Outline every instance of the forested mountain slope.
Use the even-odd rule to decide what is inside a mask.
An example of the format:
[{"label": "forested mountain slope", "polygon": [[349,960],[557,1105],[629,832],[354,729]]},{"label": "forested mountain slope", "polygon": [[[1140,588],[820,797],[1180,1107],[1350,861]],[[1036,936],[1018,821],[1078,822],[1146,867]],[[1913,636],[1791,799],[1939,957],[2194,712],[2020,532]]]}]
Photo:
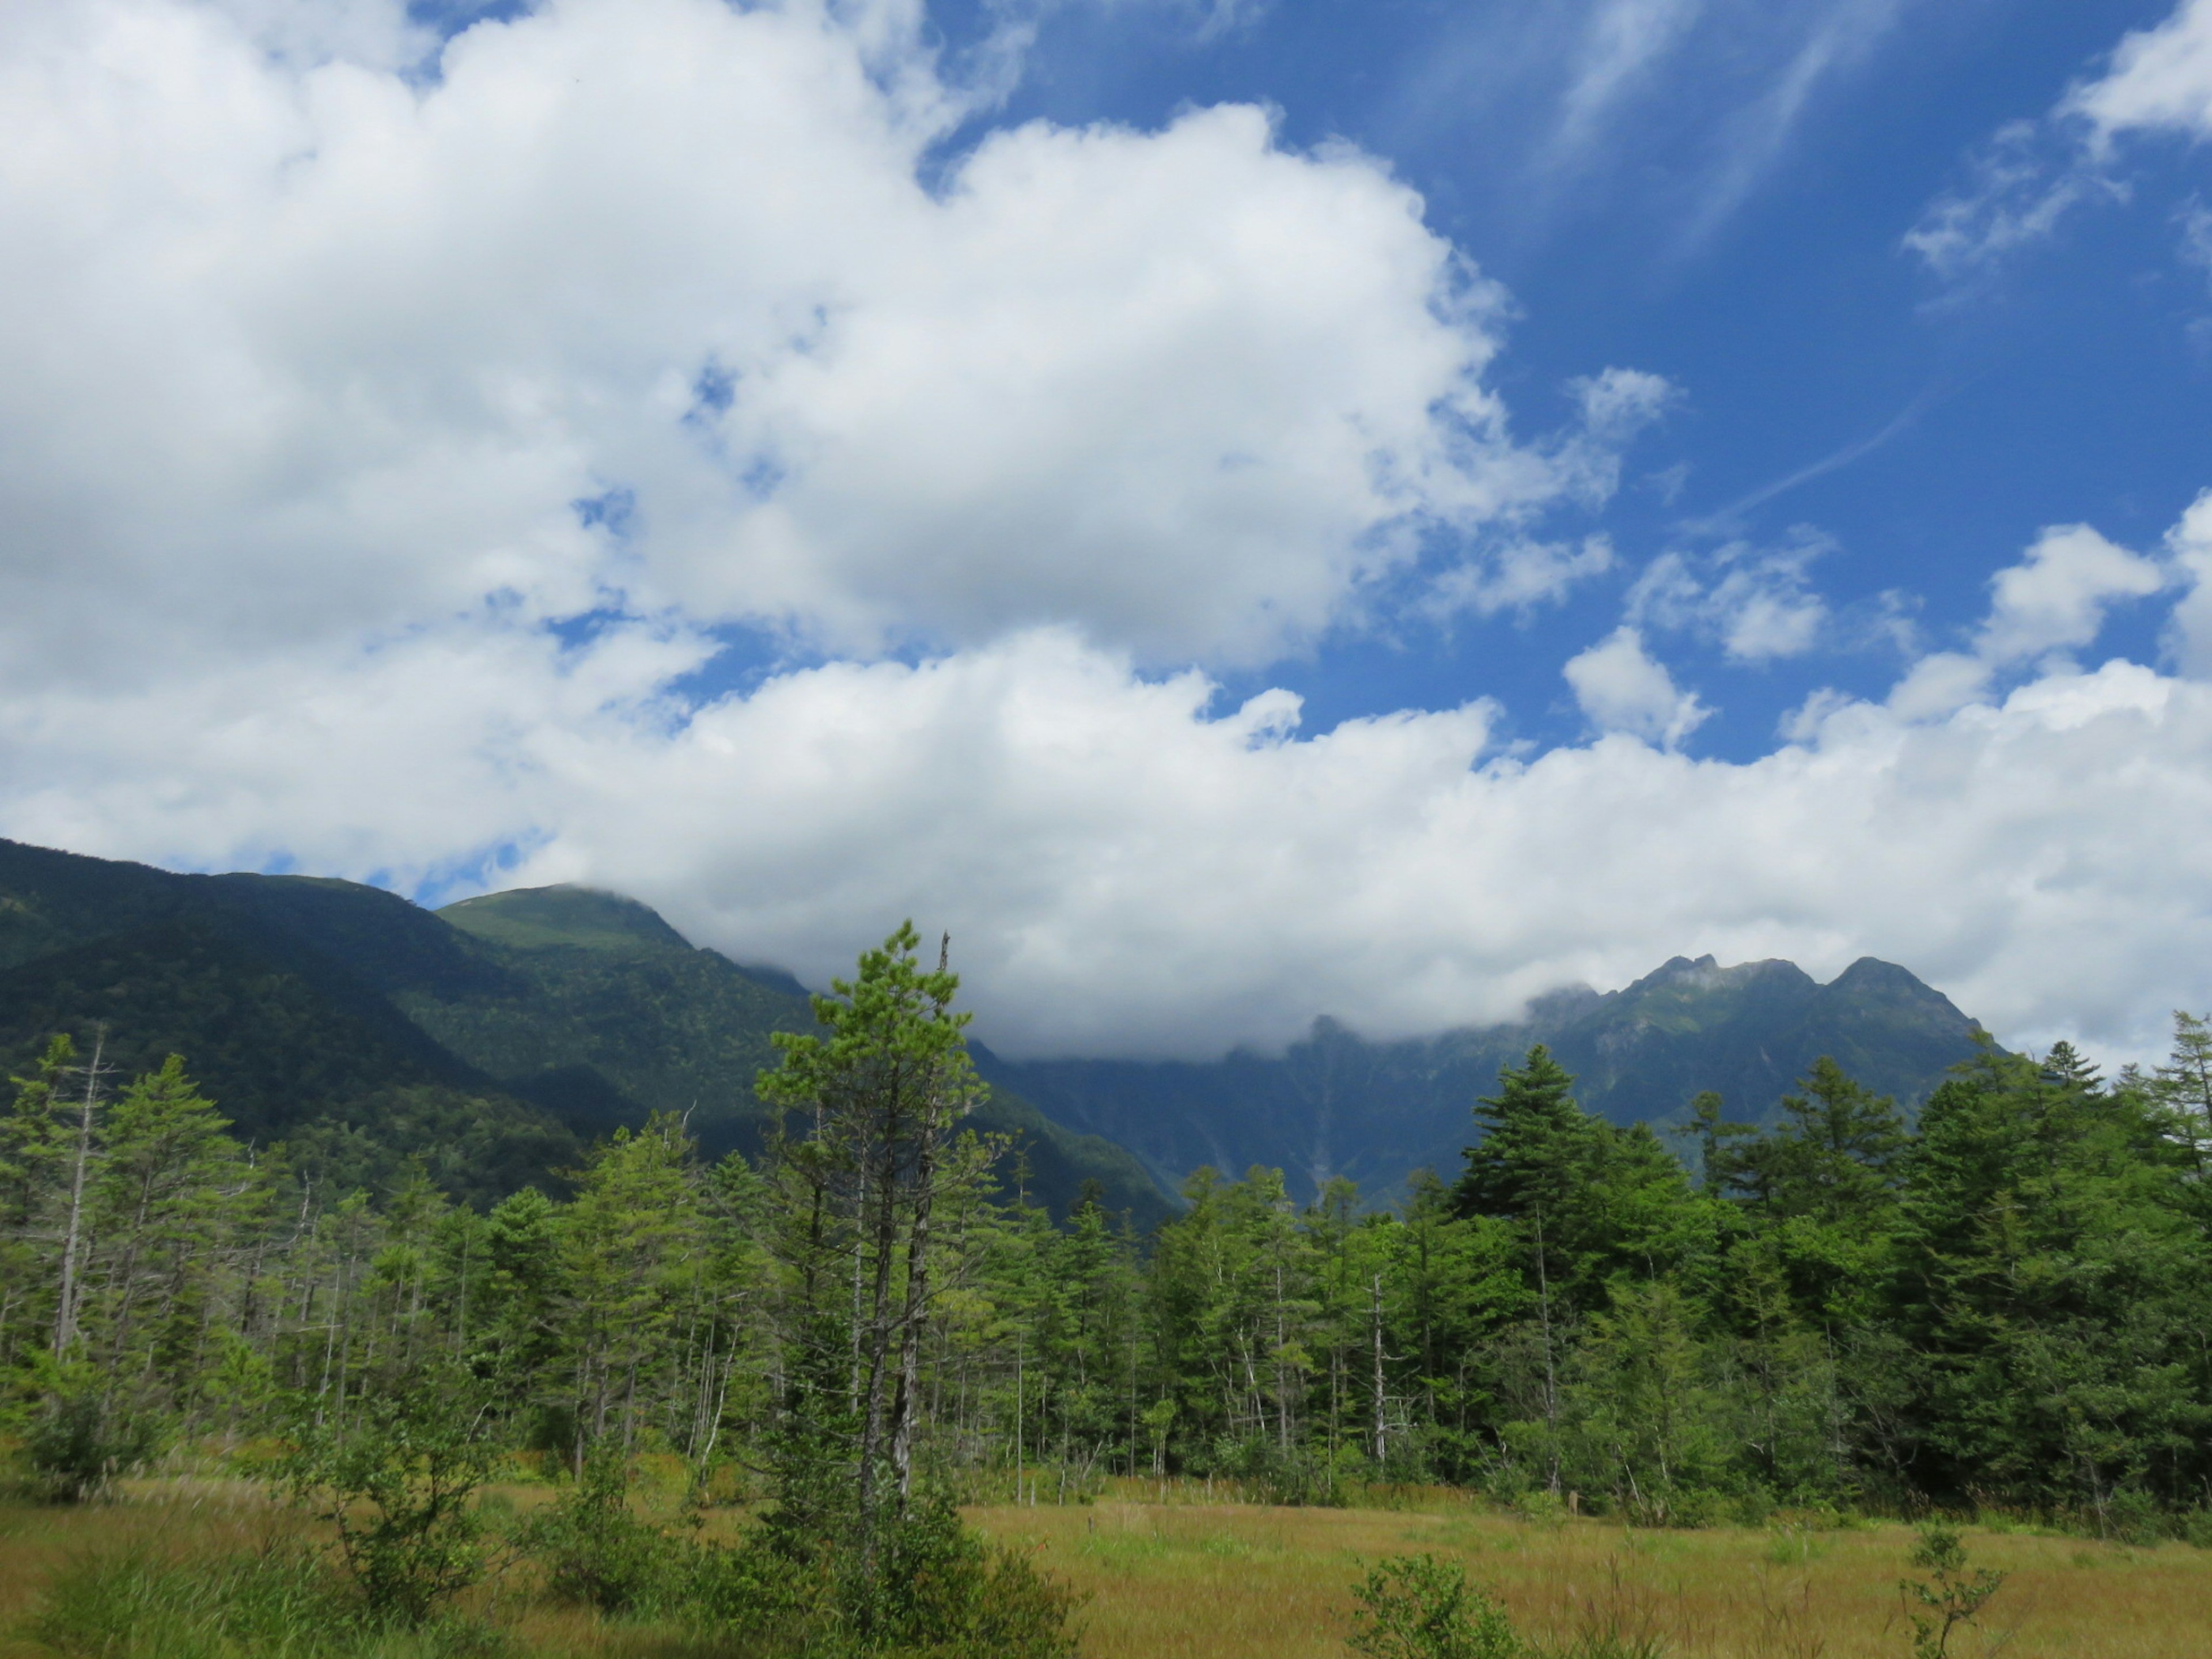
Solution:
[{"label": "forested mountain slope", "polygon": [[[751,1080],[774,1058],[769,1033],[812,1028],[804,988],[781,970],[741,966],[690,944],[643,904],[574,886],[508,890],[428,911],[382,890],[339,880],[246,874],[192,877],[0,842],[0,1055],[19,1070],[47,1032],[107,1024],[116,1064],[134,1072],[179,1051],[246,1137],[289,1139],[335,1181],[384,1179],[409,1154],[432,1156],[458,1190],[504,1191],[572,1165],[582,1142],[662,1109],[684,1113],[708,1155],[757,1146],[765,1124]],[[1539,1000],[1523,1022],[1377,1044],[1326,1019],[1280,1057],[1237,1053],[1212,1064],[977,1060],[995,1092],[976,1121],[1018,1139],[1026,1164],[1008,1172],[1060,1212],[1087,1179],[1146,1224],[1172,1207],[1165,1197],[1196,1167],[1281,1167],[1301,1194],[1341,1174],[1374,1198],[1393,1197],[1414,1168],[1453,1169],[1473,1129],[1468,1108],[1535,1041],[1549,1044],[1590,1109],[1617,1122],[1676,1123],[1692,1094],[1717,1089],[1737,1117],[1769,1122],[1779,1097],[1821,1055],[1910,1107],[1973,1049],[1972,1021],[1904,969],[1865,958],[1824,986],[1785,961],[1723,967],[1710,958],[1675,961],[1615,994],[1571,989]]]},{"label": "forested mountain slope", "polygon": [[1454,1170],[1472,1133],[1471,1103],[1492,1091],[1499,1072],[1541,1041],[1577,1079],[1577,1096],[1588,1110],[1618,1123],[1678,1124],[1692,1096],[1718,1091],[1735,1117],[1771,1124],[1781,1097],[1825,1054],[1864,1085],[1911,1109],[1935,1089],[1950,1066],[1975,1053],[1975,1023],[1905,969],[1865,957],[1824,986],[1787,961],[1722,966],[1709,957],[1674,960],[1620,991],[1602,994],[1581,988],[1538,1000],[1524,1021],[1396,1042],[1375,1043],[1328,1019],[1279,1057],[1239,1052],[1212,1063],[1061,1060],[1019,1063],[980,1055],[985,1074],[1021,1091],[1058,1121],[1120,1141],[1168,1181],[1202,1164],[1236,1176],[1255,1165],[1284,1169],[1294,1191],[1310,1197],[1332,1176],[1349,1176],[1370,1195],[1389,1194],[1415,1169]]},{"label": "forested mountain slope", "polygon": [[[660,1109],[689,1114],[691,1129],[708,1152],[757,1147],[765,1119],[752,1091],[757,1073],[776,1063],[770,1033],[814,1030],[811,1006],[799,984],[781,970],[740,967],[713,951],[695,948],[648,907],[611,894],[565,886],[512,890],[463,901],[436,914],[505,974],[501,982],[428,981],[394,988],[395,1002],[454,1053],[501,1079],[507,1087],[588,1131]],[[999,1084],[969,1120],[976,1129],[1012,1136],[1021,1157],[1001,1173],[1059,1214],[1066,1214],[1086,1180],[1097,1182],[1108,1207],[1149,1227],[1173,1208],[1142,1164],[1118,1145],[1053,1123],[1007,1085]]]},{"label": "forested mountain slope", "polygon": [[[416,1157],[452,1192],[490,1198],[532,1182],[557,1188],[588,1140],[662,1109],[684,1112],[708,1156],[757,1145],[766,1123],[751,1082],[774,1056],[769,1033],[813,1028],[804,989],[779,971],[744,969],[690,945],[647,908],[614,896],[563,887],[495,894],[432,913],[382,890],[339,880],[247,874],[191,876],[0,842],[0,1060],[20,1074],[50,1034],[107,1028],[107,1061],[129,1077],[178,1052],[244,1139],[287,1141],[295,1162],[320,1182],[385,1187]],[[1053,1124],[1003,1086],[974,1116],[976,1127],[1011,1134],[1020,1152],[1005,1173],[1062,1214],[1088,1179],[1143,1227],[1172,1208],[1145,1170],[1119,1146]]]}]

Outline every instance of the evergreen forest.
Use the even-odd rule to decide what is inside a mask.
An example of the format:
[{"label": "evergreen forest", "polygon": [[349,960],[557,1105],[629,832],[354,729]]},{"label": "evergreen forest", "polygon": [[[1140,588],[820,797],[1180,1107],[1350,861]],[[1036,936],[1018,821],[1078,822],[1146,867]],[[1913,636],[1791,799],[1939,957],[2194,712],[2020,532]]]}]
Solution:
[{"label": "evergreen forest", "polygon": [[302,1445],[392,1428],[394,1412],[462,1413],[470,1444],[585,1492],[647,1453],[681,1461],[700,1504],[751,1500],[879,1577],[912,1529],[957,1497],[1075,1503],[1117,1474],[1278,1504],[1341,1504],[1381,1487],[1449,1484],[1541,1510],[1684,1527],[1794,1511],[2028,1514],[2114,1537],[2201,1532],[2212,1490],[2212,1024],[2179,1015],[2171,1063],[2108,1079],[2063,1044],[2038,1061],[1984,1046],[1908,1117],[1825,1060],[1755,1127],[1709,1092],[1667,1129],[1617,1126],[1577,1105],[1574,1079],[1537,1045],[1472,1103],[1462,1166],[1416,1175],[1395,1209],[1368,1209],[1347,1181],[1294,1203],[1278,1170],[1193,1173],[1179,1213],[1144,1232],[1086,1192],[1060,1213],[1030,1200],[1018,1155],[966,1120],[986,1091],[968,1062],[955,977],[903,927],[817,1005],[817,1031],[781,1035],[758,1089],[783,1127],[756,1152],[704,1159],[680,1114],[613,1132],[582,1152],[558,1195],[528,1186],[494,1203],[458,1201],[420,1160],[373,1193],[319,1182],[275,1144],[243,1143],[179,1055],[127,1079],[106,1068],[104,1036],[52,1036],[0,1126],[0,1358],[30,1478],[65,1499],[164,1458],[296,1459]]}]

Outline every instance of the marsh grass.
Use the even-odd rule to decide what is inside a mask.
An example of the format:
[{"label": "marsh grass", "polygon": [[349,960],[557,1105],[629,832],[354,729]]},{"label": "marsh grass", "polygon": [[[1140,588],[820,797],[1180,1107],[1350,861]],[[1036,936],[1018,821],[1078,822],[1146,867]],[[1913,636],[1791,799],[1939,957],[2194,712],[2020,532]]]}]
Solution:
[{"label": "marsh grass", "polygon": [[[1293,1509],[1206,1504],[1181,1491],[1168,1505],[1112,1499],[1080,1506],[1009,1504],[969,1510],[969,1520],[1091,1595],[1082,1617],[1085,1659],[1343,1659],[1355,1584],[1382,1558],[1427,1552],[1464,1565],[1469,1580],[1495,1592],[1521,1632],[1553,1655],[1628,1659],[1654,1640],[1671,1659],[1908,1659],[1912,1633],[1897,1591],[1917,1535],[1902,1523],[1641,1532],[1588,1519],[1537,1525],[1450,1494],[1425,1507],[1409,1492],[1396,1508]],[[114,1559],[183,1571],[183,1584],[114,1582],[101,1592],[206,1630],[210,1564],[317,1543],[243,1484],[128,1482],[118,1501],[71,1509],[0,1504],[0,1659],[52,1659],[33,1624],[76,1563]],[[2212,1620],[2212,1553],[2178,1542],[2151,1548],[2044,1532],[1966,1528],[1972,1559],[2009,1575],[1983,1617],[1986,1630],[1953,1642],[1954,1659],[2172,1659],[2206,1651]],[[228,1649],[191,1635],[100,1650],[105,1659],[244,1659],[248,1653],[314,1659],[453,1659],[461,1638],[445,1630],[408,1638],[363,1630],[318,1612],[314,1588],[272,1571],[269,1581],[234,1589]],[[593,1659],[744,1659],[744,1644],[557,1603],[519,1571],[465,1596],[458,1612],[495,1630],[501,1654]],[[290,1646],[252,1640],[254,1617],[288,1607],[311,1625]],[[525,1515],[549,1499],[548,1490],[524,1485],[494,1494]],[[709,1517],[708,1535],[731,1535],[744,1517],[722,1510]]]},{"label": "marsh grass", "polygon": [[[1003,1540],[1035,1547],[1040,1564],[1091,1593],[1084,1655],[1095,1659],[1342,1659],[1354,1583],[1382,1558],[1425,1552],[1457,1561],[1503,1602],[1519,1630],[1550,1654],[1583,1659],[1632,1659],[1662,1651],[1674,1659],[1908,1659],[1913,1633],[1897,1595],[1917,1534],[1905,1524],[1866,1523],[1826,1530],[1794,1521],[1784,1526],[1644,1533],[1588,1519],[1534,1523],[1454,1498],[1435,1510],[1291,1509],[1104,1502],[1084,1509],[1015,1506],[970,1510],[970,1519]],[[2011,1575],[1984,1616],[1986,1631],[1953,1643],[1954,1656],[2066,1656],[2068,1659],[2171,1659],[2204,1651],[2212,1626],[2212,1553],[2177,1543],[2148,1550],[2022,1528],[2005,1534],[1966,1528],[1972,1559]]]}]

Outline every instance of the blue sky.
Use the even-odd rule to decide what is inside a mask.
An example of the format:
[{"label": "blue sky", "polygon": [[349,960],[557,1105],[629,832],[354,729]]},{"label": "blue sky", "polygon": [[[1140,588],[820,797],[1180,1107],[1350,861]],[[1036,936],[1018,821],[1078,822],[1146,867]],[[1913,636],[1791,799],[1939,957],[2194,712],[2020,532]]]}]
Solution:
[{"label": "blue sky", "polygon": [[2172,1008],[2212,1006],[2212,0],[1586,0],[1448,5],[1186,0],[550,0],[484,8],[377,0],[21,0],[0,29],[0,835],[178,867],[294,870],[374,880],[432,902],[497,884],[587,880],[646,897],[698,939],[821,980],[904,915],[954,931],[988,1040],[1009,1054],[1205,1054],[1288,1040],[1323,1013],[1382,1036],[1502,1018],[1563,982],[1618,986],[1674,954],[1791,957],[1824,976],[1869,953],[1911,966],[2012,1042],[2154,1058]]},{"label": "blue sky", "polygon": [[[1559,418],[1564,384],[1612,363],[1660,373],[1681,390],[1680,404],[1630,453],[1628,483],[1595,520],[1614,536],[1619,567],[1555,605],[1471,627],[1408,629],[1388,642],[1351,637],[1241,683],[1293,685],[1316,720],[1498,696],[1519,734],[1544,744],[1572,738],[1583,720],[1558,672],[1562,659],[1610,629],[1639,567],[1668,549],[1705,551],[1723,538],[1775,545],[1807,529],[1833,544],[1813,566],[1813,583],[1838,609],[1875,606],[1893,592],[1932,639],[1965,631],[1985,608],[1987,580],[2046,524],[2087,520],[2128,545],[2154,542],[2203,486],[2212,421],[2212,350],[2189,327],[2209,312],[2204,273],[2179,260],[2173,215],[2207,180],[2204,156],[2183,141],[2148,143],[2127,158],[2133,201],[2087,212],[1963,297],[1903,246],[1905,234],[2000,126],[2042,116],[2127,33],[2162,21],[2166,2],[1973,0],[1960,4],[1346,4],[1050,8],[1013,95],[979,121],[1160,124],[1184,106],[1243,100],[1273,106],[1289,144],[1349,141],[1383,158],[1424,196],[1429,222],[1511,291],[1517,307],[1498,377],[1524,422]],[[1694,636],[1669,640],[1666,659],[1718,709],[1693,746],[1741,759],[1771,747],[1778,720],[1819,684],[1879,693],[1897,672],[1887,642],[1835,643],[1797,660],[1738,665]],[[1609,13],[1679,17],[1578,124],[1576,94],[1593,76],[1593,37]],[[1787,120],[1763,110],[1828,29],[1844,37]],[[955,52],[988,32],[1004,14],[967,4],[933,11]],[[1700,533],[1698,522],[1871,444],[1863,453]],[[2115,616],[2107,641],[2152,654],[2156,617]]]}]

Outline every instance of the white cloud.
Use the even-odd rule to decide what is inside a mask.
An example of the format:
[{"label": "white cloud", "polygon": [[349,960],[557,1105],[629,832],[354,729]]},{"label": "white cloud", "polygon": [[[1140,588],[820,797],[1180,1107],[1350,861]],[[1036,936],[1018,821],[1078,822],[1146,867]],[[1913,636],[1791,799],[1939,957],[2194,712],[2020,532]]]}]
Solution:
[{"label": "white cloud", "polygon": [[1707,234],[1747,199],[1777,165],[1821,90],[1829,83],[1864,63],[1896,25],[1909,0],[1828,0],[1826,4],[1783,9],[1801,31],[1759,94],[1735,112],[1717,149],[1720,157],[1691,227],[1692,241]]},{"label": "white cloud", "polygon": [[[1193,110],[1161,132],[1030,125],[991,134],[931,190],[917,170],[965,106],[932,72],[915,7],[726,6],[709,0],[553,0],[532,15],[468,29],[415,78],[392,66],[415,51],[401,9],[46,0],[11,9],[0,46],[0,494],[17,532],[0,584],[0,640],[27,680],[87,672],[123,613],[143,616],[155,659],[417,626],[502,592],[533,617],[613,605],[781,625],[836,649],[984,640],[1007,628],[1063,623],[1156,660],[1264,661],[1328,626],[1437,533],[1511,528],[1553,501],[1603,491],[1609,459],[1589,433],[1523,447],[1480,378],[1497,347],[1497,296],[1423,221],[1419,198],[1355,151],[1286,152],[1257,108]],[[574,501],[626,501],[621,535],[580,522]],[[1603,401],[1611,417],[1636,402],[1632,375]]]},{"label": "white cloud", "polygon": [[[1801,710],[1786,748],[1749,763],[1689,757],[1677,746],[1704,713],[1629,625],[1574,660],[1569,681],[1605,736],[1538,755],[1494,749],[1487,703],[1302,729],[1286,691],[1217,709],[1212,680],[1146,665],[1264,656],[1343,616],[1440,528],[1502,550],[1465,580],[1474,609],[1535,604],[1609,561],[1609,547],[1536,524],[1541,507],[1613,488],[1613,447],[1669,394],[1626,370],[1593,377],[1568,434],[1518,441],[1480,377],[1498,344],[1495,302],[1372,160],[1282,150],[1255,110],[1195,111],[1160,133],[1027,127],[994,137],[932,191],[916,168],[963,106],[922,50],[912,9],[570,0],[462,35],[427,75],[400,8],[26,3],[0,16],[0,833],[196,867],[270,864],[447,887],[511,854],[505,882],[586,878],[640,893],[703,940],[823,979],[903,914],[952,929],[990,1040],[1022,1052],[1202,1053],[1291,1036],[1323,1011],[1386,1035],[1498,1016],[1565,979],[1616,984],[1676,951],[1791,956],[1825,973],[1869,951],[1923,971],[2012,1040],[2154,1043],[2167,1006],[2211,1005],[2212,850],[2172,826],[2203,822],[2212,788],[2212,687],[2124,662],[2074,666],[2109,604],[2151,591],[2145,562],[2082,531],[2056,532],[2003,579],[1971,649],[1924,660],[1887,704],[1831,695]],[[729,617],[772,620],[830,643],[933,637],[918,660],[829,661],[694,707],[677,693]],[[1747,660],[1781,653],[1820,625],[1784,568],[1751,557],[1693,571],[1695,625]],[[2174,659],[2192,677],[2212,660],[2212,509],[2200,505],[2168,540]],[[544,624],[596,608],[626,612],[567,647]]]},{"label": "white cloud", "polygon": [[1758,663],[1800,655],[1814,648],[1831,618],[1825,601],[1812,587],[1808,570],[1814,561],[1834,549],[1830,539],[1802,527],[1780,546],[1761,547],[1741,541],[1729,543],[1706,555],[1673,550],[1654,560],[1631,590],[1627,609],[1631,622],[1640,627],[1691,630],[1717,643],[1731,660]]},{"label": "white cloud", "polygon": [[[1589,205],[1591,173],[1609,167],[1633,178],[1644,200],[1664,199],[1678,256],[1708,235],[1769,179],[1825,93],[1870,59],[1906,9],[1910,0],[1559,0],[1545,7],[1459,8],[1457,49],[1436,52],[1425,64],[1410,101],[1499,102],[1514,110],[1514,124],[1542,133],[1534,161],[1536,194],[1570,211]],[[1533,84],[1551,94],[1556,78],[1556,105],[1539,127],[1521,114],[1521,102]],[[1674,183],[1653,197],[1654,144],[1675,150],[1663,169]],[[1499,131],[1492,145],[1510,145],[1519,135]]]},{"label": "white cloud", "polygon": [[1963,187],[1938,195],[1903,240],[1903,246],[1919,256],[1938,276],[1954,281],[1985,270],[2021,247],[2045,240],[2071,210],[2090,198],[2124,196],[2124,187],[2108,179],[2064,134],[2037,123],[2021,121],[2003,125],[1968,162],[1969,177]]},{"label": "white cloud", "polygon": [[2154,595],[2176,580],[2174,571],[2113,544],[2088,526],[2045,528],[2020,562],[1992,576],[1990,610],[1972,636],[1971,650],[1936,652],[1917,660],[1890,693],[1888,707],[1908,720],[1940,716],[1987,698],[1990,687],[2005,672],[2038,662],[2045,673],[2063,673],[2073,666],[2066,653],[2094,642],[2113,604]]},{"label": "white cloud", "polygon": [[1562,99],[1556,144],[1571,153],[1594,143],[1617,105],[1674,52],[1704,12],[1705,0],[1600,0],[1585,21],[1573,59],[1570,83]]},{"label": "white cloud", "polygon": [[1693,694],[1678,690],[1665,665],[1649,656],[1638,629],[1625,623],[1605,639],[1570,659],[1563,671],[1584,714],[1601,731],[1622,732],[1673,748],[1710,714]]},{"label": "white cloud", "polygon": [[2117,546],[2087,525],[2047,528],[2030,548],[2023,562],[2001,571],[1992,580],[1993,604],[1977,641],[1978,654],[1993,663],[2013,662],[2089,644],[2101,629],[2107,608],[2115,601],[2148,597],[2166,582],[2166,574],[2155,562]]},{"label": "white cloud", "polygon": [[2179,0],[2173,12],[2157,27],[2127,33],[2114,51],[2104,75],[2072,90],[2061,107],[2089,121],[2101,143],[2123,131],[2165,129],[2199,137],[2212,137],[2212,0]]},{"label": "white cloud", "polygon": [[[1793,958],[1825,975],[1869,952],[1911,965],[2015,1044],[2083,1038],[2110,1056],[2156,1050],[2168,1008],[2212,1006],[2212,842],[2176,830],[2212,813],[2212,684],[2116,659],[2090,672],[2046,653],[2000,696],[1981,657],[1929,658],[1917,675],[1966,665],[1964,691],[1912,707],[1827,694],[1800,713],[1787,747],[1747,763],[1692,757],[1646,739],[1685,705],[1629,629],[1578,659],[1580,686],[1643,727],[1531,757],[1493,747],[1489,706],[1395,714],[1302,735],[1295,698],[1276,690],[1221,712],[1203,675],[1152,678],[1066,630],[1032,630],[915,665],[842,663],[783,673],[690,713],[662,693],[706,648],[684,632],[620,626],[568,653],[511,614],[488,611],[346,659],[309,649],[132,689],[62,688],[0,707],[0,823],[11,835],[107,854],[220,867],[290,854],[304,868],[411,883],[446,877],[507,842],[525,855],[495,885],[579,878],[640,893],[700,939],[823,980],[902,914],[951,932],[988,1040],[1019,1053],[1198,1053],[1291,1037],[1323,1011],[1381,1035],[1510,1016],[1525,997],[1568,980],[1616,986],[1675,952]],[[2130,567],[2060,532],[1996,586],[1989,649],[2080,641],[2100,593],[2140,585]],[[2197,580],[2176,621],[2200,674],[2212,507],[2200,502],[2169,541],[2174,563]]]},{"label": "white cloud", "polygon": [[2208,210],[2199,199],[2191,198],[2174,216],[2181,232],[2180,250],[2184,261],[2197,267],[2209,276],[2212,276],[2212,210]]},{"label": "white cloud", "polygon": [[1948,281],[1987,270],[2014,250],[2047,238],[2072,210],[2087,200],[2126,198],[2130,187],[2112,173],[2118,138],[2127,134],[2165,132],[2197,139],[2212,137],[2212,0],[2181,0],[2160,24],[2124,35],[2097,76],[2072,86],[2042,120],[2008,122],[1971,160],[1968,183],[1933,200],[1904,243]]},{"label": "white cloud", "polygon": [[1560,600],[1575,585],[1611,569],[1614,558],[1611,538],[1601,533],[1585,537],[1578,543],[1517,540],[1448,568],[1435,578],[1419,605],[1424,613],[1439,620],[1469,612],[1486,617],[1508,609],[1526,613],[1540,605]]},{"label": "white cloud", "polygon": [[2165,539],[2174,584],[2185,590],[2173,609],[2167,633],[2166,647],[2184,672],[2197,679],[2212,679],[2212,489],[2201,494]]},{"label": "white cloud", "polygon": [[1526,758],[1492,750],[1487,707],[1393,715],[1302,737],[1280,693],[1217,716],[1200,675],[1152,680],[1062,631],[1032,632],[917,665],[841,664],[786,673],[682,720],[653,696],[696,647],[632,630],[563,659],[537,633],[489,621],[335,667],[315,656],[137,696],[57,693],[0,724],[0,819],[12,833],[101,852],[221,865],[289,850],[308,869],[415,878],[513,838],[530,856],[498,884],[582,878],[641,894],[699,939],[823,979],[902,914],[951,930],[988,1041],[1023,1053],[1212,1053],[1236,1040],[1285,1041],[1324,1010],[1382,1035],[1510,1015],[1522,998],[1566,980],[1617,985],[1676,951],[1792,957],[1826,975],[1867,951],[1911,964],[2014,1042],[2086,1037],[2106,1053],[2155,1048],[2166,1007],[2212,1006],[2201,936],[2212,915],[2212,844],[2172,830],[2212,811],[2212,687],[2123,662],[2039,672],[2007,696],[1928,715],[1831,696],[1786,749],[1746,764],[1692,757],[1620,734]]}]

